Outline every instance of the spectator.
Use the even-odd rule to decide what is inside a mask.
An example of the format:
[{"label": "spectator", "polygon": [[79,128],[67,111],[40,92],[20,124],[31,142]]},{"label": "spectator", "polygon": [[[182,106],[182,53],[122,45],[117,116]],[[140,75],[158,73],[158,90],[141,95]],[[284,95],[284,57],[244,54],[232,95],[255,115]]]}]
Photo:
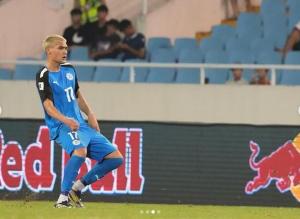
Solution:
[{"label": "spectator", "polygon": [[106,31],[108,34],[109,35],[115,35],[119,36],[120,40],[121,39],[120,32],[119,33],[120,27],[119,28],[120,24],[118,20],[114,19],[110,19],[106,24]]},{"label": "spectator", "polygon": [[80,9],[74,8],[76,9],[71,10],[70,14],[71,16],[71,25],[64,30],[63,36],[67,41],[67,42],[70,47],[75,46],[83,46],[87,45],[87,35],[85,27],[81,24],[81,15],[82,13]]},{"label": "spectator", "polygon": [[248,84],[248,82],[242,78],[243,73],[243,69],[239,68],[233,68],[235,69],[231,69],[233,79],[232,77],[232,79],[227,81],[226,84],[231,85],[244,85]]},{"label": "spectator", "polygon": [[[230,17],[228,16],[229,14],[229,7],[231,7],[233,16],[232,14],[231,20],[232,19],[236,19],[239,15],[241,10],[240,11],[239,3],[237,3],[241,1],[235,0],[224,0],[224,2],[226,9],[226,17]],[[252,7],[251,0],[245,0],[246,8],[247,11],[250,11]]]},{"label": "spectator", "polygon": [[118,45],[121,41],[121,37],[117,34],[118,28],[118,21],[114,19],[112,19],[106,23],[106,33],[103,35],[97,35],[94,42],[91,44],[90,49],[90,57],[96,61],[100,59],[107,58],[117,58],[117,57],[119,53]]},{"label": "spectator", "polygon": [[81,17],[83,23],[93,22],[97,21],[97,8],[102,5],[106,5],[106,0],[74,0],[74,6],[75,8],[79,8],[81,9],[83,13]]},{"label": "spectator", "polygon": [[268,71],[270,70],[266,69],[256,69],[256,70],[252,79],[250,82],[250,84],[257,85],[270,85],[270,80],[268,78]]},{"label": "spectator", "polygon": [[122,60],[133,59],[138,58],[142,59],[145,58],[145,38],[143,34],[139,33],[136,32],[130,20],[125,19],[120,22],[120,29],[122,33],[123,31],[125,38],[124,36],[123,42],[119,44],[119,48],[121,49],[122,55]]},{"label": "spectator", "polygon": [[106,5],[102,5],[97,8],[98,13],[98,20],[92,23],[87,23],[86,26],[88,34],[88,40],[91,44],[92,43],[97,40],[98,37],[99,39],[99,36],[104,36],[106,32],[106,26],[107,18],[109,11]]},{"label": "spectator", "polygon": [[286,41],[284,48],[280,49],[275,49],[278,50],[280,52],[282,52],[284,56],[290,51],[292,50],[296,50],[299,51],[300,49],[300,20],[295,26],[291,33],[290,32],[289,36]]}]

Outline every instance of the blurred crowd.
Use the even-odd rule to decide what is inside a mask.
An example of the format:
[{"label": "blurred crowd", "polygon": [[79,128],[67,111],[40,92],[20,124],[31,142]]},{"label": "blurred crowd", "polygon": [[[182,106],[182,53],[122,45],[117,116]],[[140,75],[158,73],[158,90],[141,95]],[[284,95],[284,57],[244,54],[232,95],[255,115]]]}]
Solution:
[{"label": "blurred crowd", "polygon": [[[70,11],[71,25],[65,28],[63,35],[67,40],[68,44],[71,49],[75,46],[84,46],[88,47],[89,53],[89,58],[96,61],[103,59],[116,59],[124,61],[130,59],[144,59],[146,55],[145,44],[145,36],[141,33],[137,33],[131,21],[127,19],[120,20],[114,19],[108,19],[109,13],[109,9],[105,0],[74,0],[74,9]],[[270,85],[269,69],[258,69],[254,72],[251,80],[247,80],[243,79],[244,69],[231,69],[231,73],[232,75],[226,84],[251,84]],[[300,22],[295,25],[295,26],[290,33],[288,38],[282,48],[275,48],[276,51],[281,52],[285,56],[290,50],[300,50]],[[232,8],[232,18],[236,19],[240,14],[240,9],[237,0],[223,0]],[[246,7],[246,11],[248,11],[253,7],[250,0],[243,1]]]},{"label": "blurred crowd", "polygon": [[74,5],[74,9],[72,9],[70,13],[71,21],[71,25],[65,28],[63,35],[66,39],[70,48],[77,46],[87,46],[89,49],[89,54],[90,58],[96,61],[102,59],[113,58],[117,58],[124,61],[129,59],[144,58],[145,56],[145,38],[143,34],[137,33],[131,21],[126,19],[119,21],[116,19],[112,19],[108,20],[109,10],[105,0],[75,0]]}]

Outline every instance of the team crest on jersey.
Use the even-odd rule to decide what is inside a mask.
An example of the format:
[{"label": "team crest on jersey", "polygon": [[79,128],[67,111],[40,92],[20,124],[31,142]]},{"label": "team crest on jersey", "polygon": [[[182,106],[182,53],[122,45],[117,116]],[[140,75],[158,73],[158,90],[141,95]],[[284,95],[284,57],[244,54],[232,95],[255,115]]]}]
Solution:
[{"label": "team crest on jersey", "polygon": [[67,79],[69,80],[73,80],[74,78],[72,74],[71,73],[67,73],[66,76]]},{"label": "team crest on jersey", "polygon": [[73,145],[79,145],[80,144],[80,140],[74,140],[72,141]]}]

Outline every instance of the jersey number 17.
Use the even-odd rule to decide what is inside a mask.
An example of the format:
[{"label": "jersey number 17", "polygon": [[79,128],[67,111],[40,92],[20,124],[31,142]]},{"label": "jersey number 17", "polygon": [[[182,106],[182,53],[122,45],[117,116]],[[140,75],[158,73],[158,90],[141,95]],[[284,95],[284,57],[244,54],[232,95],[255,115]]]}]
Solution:
[{"label": "jersey number 17", "polygon": [[75,100],[75,97],[74,92],[72,87],[69,87],[65,89],[64,90],[66,94],[66,96],[68,100],[68,102],[72,102],[70,101]]}]

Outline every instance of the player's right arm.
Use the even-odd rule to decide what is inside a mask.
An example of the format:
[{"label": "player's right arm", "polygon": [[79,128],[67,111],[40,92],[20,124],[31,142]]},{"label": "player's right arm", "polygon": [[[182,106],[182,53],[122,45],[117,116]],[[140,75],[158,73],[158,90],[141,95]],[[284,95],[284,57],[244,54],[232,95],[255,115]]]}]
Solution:
[{"label": "player's right arm", "polygon": [[53,101],[53,97],[52,90],[49,84],[48,76],[48,72],[46,68],[43,69],[43,70],[36,75],[36,86],[37,86],[40,97],[45,110],[49,116],[67,125],[72,131],[76,131],[79,127],[79,126],[78,122],[71,118],[69,118],[65,116],[54,106]]},{"label": "player's right arm", "polygon": [[58,109],[54,106],[53,101],[47,98],[43,103],[44,108],[48,114],[49,115],[57,120],[58,120],[65,124],[73,131],[74,131],[78,130],[79,126],[78,122],[75,120],[71,118],[69,118],[65,116],[57,110]]}]

